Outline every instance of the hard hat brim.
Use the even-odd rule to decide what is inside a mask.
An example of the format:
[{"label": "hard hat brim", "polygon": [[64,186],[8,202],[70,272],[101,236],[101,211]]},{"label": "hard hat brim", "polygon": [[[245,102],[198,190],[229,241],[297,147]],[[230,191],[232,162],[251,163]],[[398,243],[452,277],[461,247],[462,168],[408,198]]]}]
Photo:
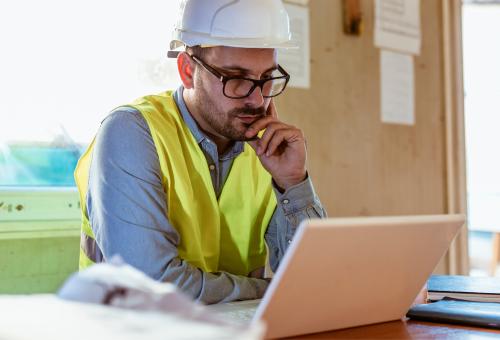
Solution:
[{"label": "hard hat brim", "polygon": [[194,34],[186,32],[178,31],[177,34],[178,39],[171,40],[170,45],[169,57],[176,57],[181,50],[179,49],[188,46],[195,46],[199,45],[205,47],[223,46],[241,48],[258,48],[281,49],[295,49],[299,47],[293,40],[264,40],[260,38],[236,38],[214,37],[203,34]]}]

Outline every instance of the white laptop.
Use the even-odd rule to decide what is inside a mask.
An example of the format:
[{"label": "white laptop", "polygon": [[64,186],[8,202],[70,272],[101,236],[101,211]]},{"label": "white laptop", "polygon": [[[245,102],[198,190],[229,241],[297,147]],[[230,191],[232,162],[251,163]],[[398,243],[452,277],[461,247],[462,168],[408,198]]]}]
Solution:
[{"label": "white laptop", "polygon": [[269,287],[262,300],[245,301],[208,306],[228,318],[249,319],[245,322],[262,321],[267,325],[265,338],[275,338],[320,332],[401,319],[405,314],[466,220],[463,215],[435,215],[431,216],[408,216],[317,219],[305,221],[301,224]]}]

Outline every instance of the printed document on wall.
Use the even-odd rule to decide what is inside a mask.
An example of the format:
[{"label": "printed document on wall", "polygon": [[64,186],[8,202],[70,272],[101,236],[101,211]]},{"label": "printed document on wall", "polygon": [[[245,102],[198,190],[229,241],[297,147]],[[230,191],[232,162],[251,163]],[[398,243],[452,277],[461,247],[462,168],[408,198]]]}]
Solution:
[{"label": "printed document on wall", "polygon": [[413,56],[385,50],[381,50],[380,60],[381,62],[380,68],[381,74],[381,118],[382,122],[396,124],[415,125],[415,109],[414,105],[415,101],[414,88],[414,65]]},{"label": "printed document on wall", "polygon": [[288,13],[290,20],[290,28],[293,41],[299,48],[283,49],[278,50],[278,59],[280,64],[291,76],[288,86],[300,88],[310,88],[310,61],[309,24],[309,8],[306,6],[284,3],[285,7]]},{"label": "printed document on wall", "polygon": [[375,15],[375,45],[378,47],[397,51],[409,54],[420,54],[421,42],[420,4],[420,0],[376,0]]}]

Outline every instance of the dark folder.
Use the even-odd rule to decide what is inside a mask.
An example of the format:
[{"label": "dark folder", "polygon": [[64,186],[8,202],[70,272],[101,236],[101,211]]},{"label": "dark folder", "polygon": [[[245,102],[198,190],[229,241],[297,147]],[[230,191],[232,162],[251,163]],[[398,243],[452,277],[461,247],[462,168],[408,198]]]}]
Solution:
[{"label": "dark folder", "polygon": [[500,302],[500,279],[492,277],[482,277],[460,276],[456,275],[452,276],[436,275],[432,275],[428,281],[428,299],[431,301],[435,301],[440,300],[445,297],[480,302]]},{"label": "dark folder", "polygon": [[475,302],[445,298],[439,301],[427,304],[422,304],[414,306],[408,311],[407,316],[412,319],[434,322],[445,323],[452,323],[500,329],[500,303],[490,302]]}]

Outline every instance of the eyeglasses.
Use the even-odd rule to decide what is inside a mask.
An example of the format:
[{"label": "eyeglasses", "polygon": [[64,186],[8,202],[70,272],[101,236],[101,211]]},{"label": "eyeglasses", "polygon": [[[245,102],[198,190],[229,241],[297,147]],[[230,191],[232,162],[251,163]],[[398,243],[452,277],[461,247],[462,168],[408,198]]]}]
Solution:
[{"label": "eyeglasses", "polygon": [[285,89],[290,77],[290,76],[279,64],[277,69],[281,74],[280,76],[261,79],[259,80],[237,76],[226,76],[222,74],[214,68],[206,63],[196,56],[188,54],[192,59],[206,70],[219,79],[223,84],[223,95],[232,99],[241,99],[250,96],[258,86],[261,90],[263,98],[269,98],[274,97],[282,93]]}]

